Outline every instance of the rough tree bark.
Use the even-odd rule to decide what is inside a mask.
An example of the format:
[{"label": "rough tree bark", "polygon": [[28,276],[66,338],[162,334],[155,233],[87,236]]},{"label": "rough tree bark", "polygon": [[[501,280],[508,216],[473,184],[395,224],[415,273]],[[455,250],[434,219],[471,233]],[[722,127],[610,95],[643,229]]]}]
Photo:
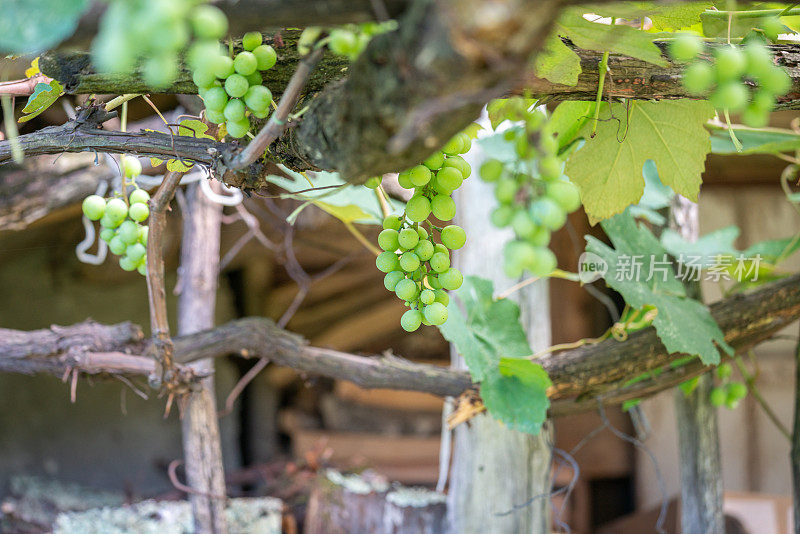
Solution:
[{"label": "rough tree bark", "polygon": [[[518,532],[546,534],[549,530],[551,452],[550,433],[546,426],[539,435],[535,436],[509,429],[484,412],[454,430],[452,461],[448,499],[448,529],[453,533]],[[492,186],[474,178],[466,181],[454,194],[458,208],[457,222],[473,240],[456,254],[456,265],[465,272],[477,273],[493,281],[498,289],[513,284],[502,271],[502,247],[508,237],[508,232],[491,226],[489,214],[492,205],[486,199],[492,197]],[[550,328],[547,283],[543,281],[531,285],[511,297],[520,303],[523,324],[534,352],[550,346]],[[480,156],[473,151],[468,158],[473,167],[478,169]],[[465,361],[455,355],[456,368],[466,369]]]},{"label": "rough tree bark", "polygon": [[[707,372],[697,377],[697,387],[686,396],[680,389],[675,389],[675,396],[680,462],[681,488],[681,530],[683,534],[724,534],[723,493],[720,457],[717,412],[709,399],[713,381],[713,372]],[[699,237],[699,220],[698,205],[679,195],[675,195],[671,205],[670,226],[686,240],[693,242]],[[694,298],[701,298],[699,281],[690,281],[685,284],[688,293]]]},{"label": "rough tree bark", "polygon": [[[189,486],[197,492],[188,496],[192,506],[195,532],[202,534],[227,534],[227,528],[224,515],[226,492],[213,375],[214,359],[205,358],[190,364],[196,371],[211,375],[200,380],[186,397],[182,421],[185,470]],[[183,232],[180,274],[180,291],[178,303],[178,335],[189,335],[213,327],[214,321],[217,288],[222,206],[207,199],[203,193],[199,183],[195,182],[186,188],[183,216]]]}]

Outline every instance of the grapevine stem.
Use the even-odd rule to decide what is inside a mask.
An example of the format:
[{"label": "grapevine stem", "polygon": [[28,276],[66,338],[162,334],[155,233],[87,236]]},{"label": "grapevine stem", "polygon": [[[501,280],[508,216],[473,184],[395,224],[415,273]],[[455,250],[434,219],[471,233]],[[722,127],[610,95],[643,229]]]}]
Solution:
[{"label": "grapevine stem", "polygon": [[[530,277],[512,286],[497,296],[495,300],[501,300],[506,298],[515,292],[533,283],[542,278],[543,277]],[[575,273],[566,272],[559,269],[554,270],[545,277],[548,278],[556,278],[574,281],[579,281],[579,276]]]},{"label": "grapevine stem", "polygon": [[137,97],[142,96],[141,94],[124,94],[126,95],[121,95],[107,102],[104,108],[106,111],[110,111],[131,100]]},{"label": "grapevine stem", "polygon": [[376,256],[380,255],[381,251],[370,242],[351,222],[343,222],[344,225],[351,234],[366,248],[372,253]]},{"label": "grapevine stem", "polygon": [[731,11],[727,10],[707,10],[702,14],[706,17],[717,18],[735,18],[739,19],[754,18],[761,18],[767,16],[783,16],[800,15],[800,8],[786,8],[784,9],[772,9]]},{"label": "grapevine stem", "polygon": [[22,163],[24,157],[24,153],[20,145],[17,125],[14,119],[14,110],[11,98],[7,95],[2,95],[1,100],[3,111],[4,121],[6,134],[10,143],[13,161],[18,164]]},{"label": "grapevine stem", "polygon": [[731,139],[737,151],[737,152],[741,152],[743,148],[742,144],[738,139],[733,129],[730,119],[729,113],[727,109],[723,111],[725,117],[728,131]]},{"label": "grapevine stem", "polygon": [[599,76],[597,92],[593,117],[593,123],[591,137],[595,137],[599,119],[599,114],[604,88],[605,79],[608,68],[609,51],[603,52],[603,54],[598,71]]},{"label": "grapevine stem", "polygon": [[[783,424],[761,394],[755,383],[755,378],[747,370],[740,356],[736,355],[734,360],[746,384],[749,391],[764,411],[767,416],[781,433],[791,442],[792,436],[788,429]],[[752,359],[754,356],[752,350],[748,351]]]},{"label": "grapevine stem", "polygon": [[380,185],[375,189],[375,193],[379,202],[384,218],[389,216],[391,213],[391,209],[387,200],[385,193]]}]

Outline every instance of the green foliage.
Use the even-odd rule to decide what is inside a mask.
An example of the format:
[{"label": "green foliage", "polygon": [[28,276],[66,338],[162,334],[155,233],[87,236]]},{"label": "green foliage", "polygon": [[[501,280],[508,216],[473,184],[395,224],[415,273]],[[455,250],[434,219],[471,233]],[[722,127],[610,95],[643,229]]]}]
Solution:
[{"label": "green foliage", "polygon": [[734,127],[733,132],[741,144],[741,151],[735,146],[727,128],[713,125],[709,127],[711,131],[711,153],[727,155],[776,154],[787,152],[793,152],[800,149],[800,135],[792,131],[771,129],[767,130],[762,130],[739,127]]},{"label": "green foliage", "polygon": [[634,20],[647,16],[652,21],[654,29],[664,31],[671,31],[689,27],[699,23],[703,12],[712,6],[712,2],[672,2],[666,3],[641,1],[643,2],[619,2],[584,6],[583,10],[607,17],[615,17],[619,19]]},{"label": "green foliage", "polygon": [[644,191],[642,169],[647,160],[652,159],[656,164],[661,181],[678,193],[692,200],[697,200],[706,155],[710,150],[709,134],[704,125],[713,115],[713,108],[705,101],[674,100],[657,102],[632,102],[627,106],[623,104],[603,104],[596,134],[592,139],[592,120],[586,120],[578,135],[586,139],[585,145],[568,159],[565,172],[580,188],[586,211],[593,223],[622,212],[626,207],[639,201]]},{"label": "green foliage", "polygon": [[[185,119],[178,125],[178,135],[185,136],[189,136],[198,138],[215,139],[214,137],[207,133],[208,127],[205,123],[195,119]],[[176,159],[168,159],[166,167],[168,171],[177,172],[186,172],[194,165],[190,162],[186,162]],[[156,158],[151,158],[151,165],[157,166],[163,163],[163,160]]]},{"label": "green foliage", "polygon": [[0,53],[22,54],[39,52],[55,46],[73,32],[82,13],[91,3],[87,0],[4,0],[0,5]]},{"label": "green foliage", "polygon": [[[730,353],[732,349],[725,343],[723,334],[705,306],[696,300],[687,297],[683,286],[668,263],[662,264],[667,258],[666,251],[654,236],[645,228],[637,224],[631,215],[627,212],[602,222],[602,227],[614,245],[613,249],[592,236],[587,236],[587,251],[597,254],[608,264],[607,284],[623,295],[626,303],[635,308],[654,306],[659,310],[653,322],[660,339],[670,353],[682,353],[699,356],[704,364],[717,364],[720,358],[717,346]],[[627,276],[625,262],[636,256],[641,260],[639,276]]]},{"label": "green foliage", "polygon": [[18,123],[23,123],[32,119],[40,114],[50,107],[63,93],[63,88],[57,80],[51,80],[51,83],[39,83],[34,87],[34,91],[31,95],[22,111],[27,114],[19,119]]},{"label": "green foliage", "polygon": [[465,314],[452,299],[448,307],[449,321],[439,328],[446,339],[455,345],[458,351],[464,358],[474,381],[481,383],[481,396],[490,414],[510,427],[525,432],[538,433],[545,418],[548,406],[547,389],[551,384],[544,369],[538,364],[528,359],[532,352],[519,320],[519,306],[508,299],[494,300],[492,282],[478,277],[470,276],[465,278],[463,286],[457,293],[464,305]]}]

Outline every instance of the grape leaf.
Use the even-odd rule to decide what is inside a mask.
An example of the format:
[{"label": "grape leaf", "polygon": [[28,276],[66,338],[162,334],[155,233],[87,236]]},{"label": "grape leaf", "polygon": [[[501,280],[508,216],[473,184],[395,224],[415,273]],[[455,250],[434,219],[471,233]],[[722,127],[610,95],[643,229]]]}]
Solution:
[{"label": "grape leaf", "polygon": [[670,31],[688,27],[700,23],[703,12],[712,6],[711,2],[673,2],[668,3],[646,2],[627,2],[603,4],[591,4],[584,6],[584,10],[589,11],[607,17],[615,17],[628,20],[634,20],[646,16],[652,21],[655,30]]},{"label": "grape leaf", "polygon": [[[654,305],[658,311],[653,324],[660,339],[670,353],[680,353],[699,356],[703,364],[718,364],[720,359],[718,346],[730,354],[734,351],[724,340],[724,336],[706,306],[696,300],[687,297],[683,285],[676,277],[664,248],[649,230],[637,224],[627,211],[602,222],[602,227],[613,244],[613,248],[591,236],[587,236],[587,251],[598,255],[606,262],[608,269],[605,279],[607,284],[622,295],[626,303],[635,308]],[[639,265],[637,276],[635,265]]]},{"label": "grape leaf", "polygon": [[670,254],[676,258],[682,256],[694,256],[702,258],[701,264],[705,266],[716,264],[716,257],[720,255],[734,255],[738,252],[733,244],[741,232],[737,226],[729,226],[701,236],[697,241],[693,242],[688,241],[675,231],[671,229],[665,229],[662,233],[660,240],[662,245]]},{"label": "grape leaf", "polygon": [[[215,140],[213,136],[207,133],[208,125],[199,120],[193,119],[186,119],[179,124],[178,129],[178,135],[185,136],[189,136],[208,139]],[[194,163],[185,163],[178,159],[168,159],[166,167],[168,171],[177,172],[185,172],[191,169]],[[162,164],[164,160],[153,157],[150,162],[154,167]],[[148,131],[155,131],[153,130],[145,130]]]},{"label": "grape leaf", "polygon": [[532,352],[519,320],[519,306],[508,299],[494,300],[492,281],[473,276],[467,276],[462,286],[456,293],[464,305],[466,313],[462,313],[455,299],[451,299],[448,309],[449,320],[439,328],[445,338],[452,343],[465,360],[473,380],[481,384],[481,396],[490,414],[510,427],[525,432],[538,433],[545,418],[549,402],[546,391],[552,383],[541,365],[528,359]]},{"label": "grape leaf", "polygon": [[534,66],[536,76],[546,79],[554,83],[572,86],[578,84],[578,76],[582,71],[579,57],[564,43],[559,35],[551,34],[548,39],[542,51],[536,55]]},{"label": "grape leaf", "polygon": [[711,125],[711,153],[729,155],[774,154],[785,152],[793,152],[800,149],[800,135],[791,131],[781,130],[757,130],[741,127],[732,129],[743,147],[739,151],[734,144],[727,129]]},{"label": "grape leaf", "polygon": [[37,83],[22,112],[27,114],[18,120],[19,123],[24,123],[36,117],[50,107],[63,93],[63,88],[57,80],[52,80],[48,83]]},{"label": "grape leaf", "polygon": [[90,5],[89,0],[4,0],[0,5],[0,53],[25,54],[37,52],[51,48],[73,33],[82,12]]},{"label": "grape leaf", "polygon": [[643,166],[649,158],[655,162],[662,183],[691,200],[696,201],[707,154],[710,150],[709,133],[703,126],[714,114],[714,108],[706,101],[672,100],[656,102],[632,102],[627,106],[623,104],[602,105],[596,135],[592,138],[592,121],[586,122],[580,133],[586,140],[584,146],[571,155],[567,162],[565,173],[579,186],[584,206],[592,224],[622,212],[626,207],[639,201],[644,191]]},{"label": "grape leaf", "polygon": [[30,78],[41,73],[39,66],[39,62],[40,56],[36,56],[32,61],[29,68],[25,70],[25,77]]}]

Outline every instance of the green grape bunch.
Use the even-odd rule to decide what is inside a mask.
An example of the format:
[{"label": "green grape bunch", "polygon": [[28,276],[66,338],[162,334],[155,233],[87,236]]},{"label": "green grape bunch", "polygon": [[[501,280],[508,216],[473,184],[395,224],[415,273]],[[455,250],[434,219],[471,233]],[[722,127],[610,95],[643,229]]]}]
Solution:
[{"label": "green grape bunch", "polygon": [[720,383],[711,390],[709,396],[709,400],[712,405],[716,407],[720,407],[724,406],[731,410],[735,409],[744,397],[746,397],[748,390],[746,385],[740,382],[730,380],[732,373],[732,366],[728,363],[722,363],[717,367],[716,374]]},{"label": "green grape bunch", "polygon": [[784,69],[776,65],[772,51],[758,39],[752,39],[743,45],[724,45],[716,47],[709,53],[704,42],[696,34],[680,34],[670,43],[669,53],[673,60],[686,64],[681,82],[690,95],[707,97],[716,108],[741,114],[741,119],[746,125],[756,128],[765,127],[776,102],[776,98],[785,94],[791,89],[791,78]]},{"label": "green grape bunch", "polygon": [[[242,50],[233,56],[226,52],[216,39],[220,37],[219,28],[217,31],[204,33],[204,41],[197,43],[189,53],[189,60],[194,82],[205,105],[205,115],[209,122],[217,124],[225,123],[227,134],[234,138],[243,138],[250,131],[252,117],[263,119],[269,115],[272,98],[272,92],[263,84],[262,72],[270,69],[277,63],[277,54],[272,46],[264,43],[260,32],[249,32],[244,35],[242,41]],[[221,17],[225,17],[218,9],[212,6],[202,6],[210,13],[217,11]],[[207,23],[195,21],[198,25]]]},{"label": "green grape bunch", "polygon": [[397,22],[393,20],[381,22],[369,22],[358,24],[350,24],[330,30],[329,34],[324,39],[319,39],[323,32],[323,27],[307,27],[302,33],[297,44],[299,55],[307,55],[315,45],[326,44],[332,53],[346,57],[351,61],[355,61],[369,43],[373,36],[393,30],[397,28]]},{"label": "green grape bunch", "polygon": [[[101,227],[100,238],[105,242],[112,253],[119,256],[119,266],[126,271],[137,270],[141,275],[146,275],[147,256],[146,251],[149,226],[143,224],[149,217],[148,202],[150,198],[148,192],[136,186],[127,199],[117,197],[106,199],[98,195],[91,195],[85,198],[82,204],[83,213],[90,220],[99,222]],[[128,156],[123,156],[121,165],[125,178],[133,179],[141,173],[141,165],[138,159]]]},{"label": "green grape bunch", "polygon": [[[455,217],[456,207],[451,195],[471,173],[470,165],[460,156],[471,148],[471,138],[465,133],[459,133],[440,150],[431,155],[421,164],[400,173],[398,179],[401,187],[415,190],[402,216],[388,215],[383,222],[383,228],[378,237],[378,245],[383,251],[376,259],[376,268],[385,273],[384,284],[387,290],[393,291],[410,309],[401,316],[401,328],[410,332],[417,330],[421,325],[437,326],[445,323],[448,317],[449,290],[457,290],[463,283],[463,274],[451,264],[450,251],[464,247],[467,236],[462,228],[452,223],[440,228],[430,218],[447,223]],[[380,179],[371,178],[365,185],[374,189],[380,185]],[[434,240],[437,233],[440,243]]]},{"label": "green grape bunch", "polygon": [[497,159],[488,159],[481,165],[479,173],[483,181],[494,184],[494,192],[498,205],[491,214],[491,222],[498,228],[511,227],[516,237],[506,244],[504,250],[504,269],[509,278],[518,278],[526,270],[534,276],[546,276],[558,267],[555,255],[548,247],[552,233],[565,225],[568,214],[577,210],[581,205],[580,193],[577,187],[563,177],[563,162],[558,153],[558,145],[555,138],[543,131],[546,118],[543,112],[530,109],[521,97],[516,104],[504,106],[509,120],[522,121],[523,125],[509,129],[504,134],[507,141],[513,143],[519,160],[512,163],[503,162]]}]

